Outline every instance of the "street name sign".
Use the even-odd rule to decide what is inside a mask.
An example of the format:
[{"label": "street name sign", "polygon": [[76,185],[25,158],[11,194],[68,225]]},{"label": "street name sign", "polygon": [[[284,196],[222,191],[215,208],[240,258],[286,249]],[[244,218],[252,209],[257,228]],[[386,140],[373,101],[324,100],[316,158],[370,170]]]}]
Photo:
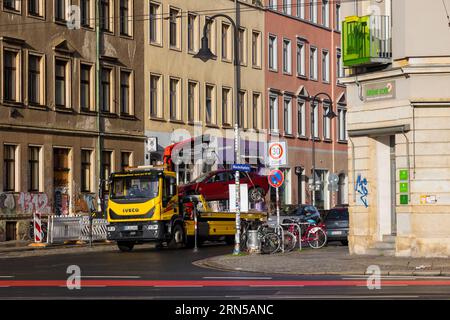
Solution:
[{"label": "street name sign", "polygon": [[247,172],[251,172],[251,166],[248,164],[233,164],[232,166],[232,170],[234,171]]}]

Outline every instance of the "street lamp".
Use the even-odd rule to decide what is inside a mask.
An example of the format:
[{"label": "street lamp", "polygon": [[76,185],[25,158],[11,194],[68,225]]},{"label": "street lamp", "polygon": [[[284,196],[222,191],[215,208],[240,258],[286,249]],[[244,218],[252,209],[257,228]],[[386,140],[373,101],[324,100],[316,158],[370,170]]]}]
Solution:
[{"label": "street lamp", "polygon": [[[240,81],[240,63],[239,54],[238,31],[237,25],[233,19],[227,15],[223,14],[217,14],[209,18],[210,22],[217,17],[221,17],[229,20],[233,27],[234,35],[234,59],[235,75],[234,79],[235,83],[235,120],[234,131],[235,139],[234,143],[235,149],[235,155],[234,160],[235,164],[240,164],[240,137],[239,126],[240,114],[239,103]],[[236,220],[235,246],[233,252],[234,256],[240,254],[240,225],[241,227],[240,218],[240,175],[238,170],[235,170],[235,176]],[[207,34],[207,27],[209,22],[204,24],[203,35],[201,41],[201,47],[197,54],[193,56],[205,62],[217,58],[211,51],[209,47],[209,40]]]},{"label": "street lamp", "polygon": [[313,206],[315,206],[315,193],[316,189],[315,162],[315,121],[314,123],[315,118],[314,114],[315,106],[315,102],[317,98],[321,95],[323,95],[327,97],[329,102],[330,102],[330,106],[329,110],[325,116],[330,119],[334,119],[337,115],[333,112],[333,105],[331,97],[326,93],[322,92],[317,94],[312,98],[311,107],[311,116],[310,114],[311,121],[311,125],[312,147],[312,172],[313,180],[312,178],[311,196]]}]

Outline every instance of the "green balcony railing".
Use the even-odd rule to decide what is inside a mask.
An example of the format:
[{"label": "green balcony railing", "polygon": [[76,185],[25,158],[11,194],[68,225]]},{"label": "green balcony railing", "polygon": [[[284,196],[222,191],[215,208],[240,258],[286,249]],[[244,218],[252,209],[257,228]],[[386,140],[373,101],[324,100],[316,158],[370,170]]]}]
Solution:
[{"label": "green balcony railing", "polygon": [[342,34],[343,62],[345,67],[351,67],[378,64],[386,64],[391,62],[392,58],[392,44],[390,16],[377,16],[371,15],[361,17],[353,16],[347,17],[343,23]]}]

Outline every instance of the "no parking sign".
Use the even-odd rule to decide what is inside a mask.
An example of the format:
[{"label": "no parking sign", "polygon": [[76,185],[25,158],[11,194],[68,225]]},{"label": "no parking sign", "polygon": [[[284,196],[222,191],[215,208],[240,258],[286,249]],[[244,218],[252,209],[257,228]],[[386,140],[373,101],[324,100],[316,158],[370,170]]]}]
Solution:
[{"label": "no parking sign", "polygon": [[282,171],[277,169],[271,171],[268,177],[268,182],[272,187],[277,188],[281,187],[284,182],[284,175]]}]

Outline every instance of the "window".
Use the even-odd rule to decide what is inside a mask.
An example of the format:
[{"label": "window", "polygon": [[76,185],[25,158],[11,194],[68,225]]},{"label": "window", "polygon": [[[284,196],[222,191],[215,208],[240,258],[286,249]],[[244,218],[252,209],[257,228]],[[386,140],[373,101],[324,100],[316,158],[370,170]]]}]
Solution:
[{"label": "window", "polygon": [[4,9],[6,9],[16,11],[20,11],[20,6],[22,2],[22,0],[3,0],[3,5]]},{"label": "window", "polygon": [[317,62],[317,49],[313,47],[311,47],[310,50],[310,78],[314,80],[317,80],[318,67]]},{"label": "window", "polygon": [[111,107],[111,85],[112,69],[108,68],[102,68],[101,71],[101,80],[100,97],[101,111],[104,112],[112,112]]},{"label": "window", "polygon": [[291,1],[292,0],[283,0],[283,6],[282,10],[284,14],[290,15],[292,14]]},{"label": "window", "polygon": [[41,72],[42,68],[42,64],[43,58],[40,56],[30,54],[28,57],[28,100],[29,104],[36,105],[43,104],[41,89],[43,88],[43,73]]},{"label": "window", "polygon": [[180,90],[179,85],[180,80],[171,78],[170,80],[169,87],[169,92],[170,94],[169,99],[169,103],[170,119],[173,120],[179,120],[178,116],[179,96],[179,94]]},{"label": "window", "polygon": [[132,32],[132,20],[130,16],[131,15],[130,10],[131,4],[130,0],[120,0],[120,31],[121,35],[131,36]]},{"label": "window", "polygon": [[313,121],[314,125],[312,129],[311,127],[311,133],[314,138],[319,138],[319,122],[318,124],[319,116],[318,104],[316,101],[313,106],[312,102],[311,104],[311,108],[313,108]]},{"label": "window", "polygon": [[131,83],[131,73],[127,71],[121,71],[120,74],[120,110],[121,114],[123,114],[128,115],[132,113],[131,110],[131,96],[132,98],[130,86],[131,87],[130,81]]},{"label": "window", "polygon": [[303,42],[297,42],[297,75],[300,76],[306,76],[305,57],[305,46]]},{"label": "window", "polygon": [[18,54],[17,52],[9,51],[5,50],[3,55],[4,55],[3,61],[4,65],[3,78],[4,83],[3,84],[3,90],[4,100],[11,101],[19,101],[19,86],[20,84]]},{"label": "window", "polygon": [[252,117],[253,129],[255,129],[255,130],[259,128],[259,120],[258,122],[259,117],[260,101],[260,96],[262,96],[258,93],[253,93],[252,104]]},{"label": "window", "polygon": [[292,65],[291,60],[292,60],[291,53],[291,41],[286,39],[284,39],[283,42],[283,72],[289,74],[291,74],[292,70],[291,65]]},{"label": "window", "polygon": [[206,33],[211,52],[214,54],[216,53],[216,25],[215,21],[208,17],[205,17],[205,23],[207,27],[207,31]]},{"label": "window", "polygon": [[286,135],[292,135],[292,99],[290,98],[284,98],[284,118],[283,116],[284,124],[284,130]]},{"label": "window", "polygon": [[339,129],[339,133],[338,137],[339,141],[346,141],[347,139],[346,120],[346,118],[347,110],[343,108],[338,108],[338,113]]},{"label": "window", "polygon": [[132,153],[130,152],[121,152],[121,169],[122,171],[125,170],[131,166],[131,159]]},{"label": "window", "polygon": [[181,40],[178,38],[181,36],[179,28],[180,28],[180,21],[181,17],[179,17],[179,10],[177,9],[172,8],[170,9],[169,18],[169,43],[171,48],[174,48],[179,49]]},{"label": "window", "polygon": [[269,106],[270,126],[270,130],[273,132],[278,132],[278,97],[275,95],[270,95],[269,100]]},{"label": "window", "polygon": [[81,64],[80,71],[80,109],[84,111],[88,111],[91,110],[92,105],[91,86],[91,66],[86,64]]},{"label": "window", "polygon": [[240,91],[238,97],[239,105],[238,103],[239,112],[239,116],[238,123],[239,127],[246,127],[245,124],[245,119],[246,101],[246,92],[244,91]]},{"label": "window", "polygon": [[222,35],[221,39],[222,39],[221,43],[222,49],[222,59],[226,60],[230,60],[229,47],[229,34],[230,26],[227,24],[223,23],[222,26]]},{"label": "window", "polygon": [[161,102],[162,96],[161,87],[162,89],[161,82],[161,76],[157,75],[151,75],[150,78],[150,116],[153,117],[162,117],[161,112],[161,107],[162,103]]},{"label": "window", "polygon": [[328,51],[322,51],[322,78],[323,82],[329,82],[330,80],[330,66],[329,55]]},{"label": "window", "polygon": [[305,0],[296,0],[296,6],[297,4],[296,10],[296,14],[298,18],[304,19],[305,17]]},{"label": "window", "polygon": [[161,37],[162,23],[162,19],[160,18],[161,12],[161,5],[156,3],[151,2],[150,5],[149,27],[150,43],[155,44],[162,44]]},{"label": "window", "polygon": [[189,81],[188,84],[188,121],[193,123],[196,119],[195,114],[197,109],[198,112],[198,84],[195,82]]},{"label": "window", "polygon": [[28,191],[32,192],[36,192],[40,191],[40,152],[41,148],[39,147],[32,146],[27,150],[29,150],[28,173],[28,180],[29,184],[28,187]]},{"label": "window", "polygon": [[246,30],[241,28],[240,28],[238,32],[239,56],[239,62],[242,64],[246,64],[247,62],[247,50],[246,42],[247,44],[246,37]]},{"label": "window", "polygon": [[330,118],[326,116],[330,110],[330,105],[324,103],[323,110],[323,135],[324,139],[331,139],[331,129],[330,131],[331,124],[331,120]]},{"label": "window", "polygon": [[270,35],[269,38],[269,69],[272,70],[276,71],[277,69],[277,37],[275,36]]},{"label": "window", "polygon": [[[103,179],[109,179],[109,177],[113,169],[112,164],[112,151],[102,151],[102,159],[103,175]],[[105,190],[109,190],[109,184],[105,183],[104,186],[105,186]]]},{"label": "window", "polygon": [[191,14],[188,14],[188,51],[191,52],[196,52],[197,50],[197,16],[193,14],[189,13]]},{"label": "window", "polygon": [[66,4],[66,0],[54,0],[55,10],[55,20],[60,21],[65,21],[67,16],[67,12],[66,11],[67,7]]},{"label": "window", "polygon": [[68,72],[68,61],[56,59],[55,64],[55,105],[58,107],[69,107],[68,95],[69,87],[69,82],[67,78]]},{"label": "window", "polygon": [[222,124],[225,125],[230,126],[231,124],[232,107],[231,98],[231,89],[227,88],[222,88]]},{"label": "window", "polygon": [[214,123],[215,112],[214,90],[214,86],[210,85],[206,85],[205,96],[205,114],[206,118],[205,120],[207,124],[211,124]]},{"label": "window", "polygon": [[111,1],[113,0],[100,0],[100,27],[102,31],[106,31],[111,32],[112,30],[112,23],[113,19],[111,19],[112,13],[112,8]]},{"label": "window", "polygon": [[310,0],[310,21],[314,23],[317,23],[317,0]]},{"label": "window", "polygon": [[42,0],[28,0],[28,14],[34,16],[43,16],[43,13]]},{"label": "window", "polygon": [[325,27],[329,27],[329,0],[322,0],[322,23]]},{"label": "window", "polygon": [[[81,192],[90,192],[92,191],[91,182],[91,161],[92,151],[90,150],[81,150]],[[107,179],[107,176],[103,178]]]},{"label": "window", "polygon": [[273,10],[277,10],[277,0],[270,0],[269,4],[269,8]]},{"label": "window", "polygon": [[297,127],[297,132],[299,137],[303,137],[306,136],[306,116],[305,101],[300,99],[298,99],[297,102],[298,108]]},{"label": "window", "polygon": [[4,178],[3,185],[3,191],[16,191],[16,156],[17,146],[13,145],[4,145],[4,167],[3,165],[4,170],[3,174]]},{"label": "window", "polygon": [[345,76],[343,66],[342,58],[341,49],[338,48],[336,52],[336,69],[337,75],[336,73],[337,78],[341,78]]},{"label": "window", "polygon": [[252,65],[255,67],[261,67],[261,54],[260,50],[261,46],[261,37],[259,32],[253,31],[252,34]]},{"label": "window", "polygon": [[335,28],[337,31],[341,31],[341,5],[340,3],[336,3],[335,20]]},{"label": "window", "polygon": [[94,0],[80,0],[80,7],[81,21],[81,25],[85,27],[90,27],[94,24],[93,23],[91,20],[91,4],[92,6],[91,1],[96,1]]}]

